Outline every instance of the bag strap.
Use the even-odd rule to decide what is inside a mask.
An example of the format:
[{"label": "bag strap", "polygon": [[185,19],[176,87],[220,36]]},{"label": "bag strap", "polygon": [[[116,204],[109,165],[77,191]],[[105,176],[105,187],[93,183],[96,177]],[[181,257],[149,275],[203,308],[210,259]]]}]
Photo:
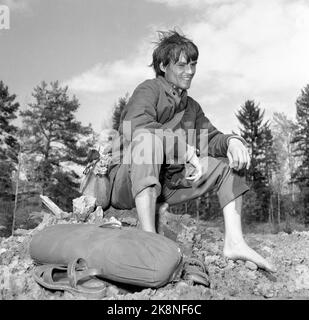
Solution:
[{"label": "bag strap", "polygon": [[88,266],[86,260],[82,258],[78,258],[73,260],[69,263],[67,270],[67,273],[70,285],[74,288],[78,287],[77,286],[77,283],[85,278],[87,278],[91,276],[99,276],[103,274],[103,270],[102,269],[94,268],[88,268]]},{"label": "bag strap", "polygon": [[163,129],[172,128],[176,126],[178,124],[179,124],[182,119],[183,116],[185,112],[185,109],[175,114],[173,118],[169,121],[163,124],[162,127]]}]

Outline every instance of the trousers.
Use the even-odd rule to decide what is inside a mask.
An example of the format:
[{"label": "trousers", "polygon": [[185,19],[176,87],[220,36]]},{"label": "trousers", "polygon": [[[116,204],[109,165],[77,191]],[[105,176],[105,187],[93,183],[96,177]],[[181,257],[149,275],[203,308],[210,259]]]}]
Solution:
[{"label": "trousers", "polygon": [[165,163],[165,159],[164,148],[162,140],[151,133],[146,139],[143,135],[143,141],[137,144],[132,143],[130,158],[130,163],[120,163],[114,171],[113,178],[111,198],[111,205],[117,209],[131,209],[135,207],[135,198],[138,193],[149,187],[154,187],[157,197],[157,202],[166,202],[170,205],[178,204],[202,196],[203,194],[212,190],[216,190],[221,208],[224,208],[227,204],[235,199],[249,190],[245,180],[244,172],[238,172],[229,167],[229,163],[227,157],[221,157],[217,158],[209,156],[205,156],[199,159],[202,167],[202,177],[196,182],[192,182],[186,179],[191,165],[185,164],[180,164]]}]

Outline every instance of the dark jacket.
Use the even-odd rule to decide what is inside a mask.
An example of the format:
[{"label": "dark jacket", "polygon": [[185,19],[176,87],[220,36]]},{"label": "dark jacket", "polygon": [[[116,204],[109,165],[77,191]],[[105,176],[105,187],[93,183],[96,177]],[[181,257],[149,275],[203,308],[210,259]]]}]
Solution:
[{"label": "dark jacket", "polygon": [[[174,130],[172,134],[177,137],[175,147],[172,154],[169,153],[169,149],[165,149],[167,161],[175,158],[178,154],[178,162],[183,163],[185,154],[181,155],[182,159],[179,159],[178,150],[177,146],[189,144],[196,147],[200,156],[227,157],[228,139],[234,135],[222,133],[216,129],[205,115],[200,105],[188,95],[185,89],[179,98],[177,91],[161,76],[154,79],[147,80],[140,84],[134,91],[123,111],[121,117],[119,130],[121,143],[117,142],[114,146],[113,151],[113,164],[119,163],[124,151],[129,144],[132,138],[129,132],[125,132],[123,124],[126,121],[130,122],[133,137],[137,129],[145,129],[154,133],[154,129],[160,129],[173,118],[176,113],[185,110],[184,114],[181,121],[176,127],[170,129]],[[181,128],[186,132],[190,129],[196,129],[196,136],[187,135],[187,138],[175,132]],[[200,129],[207,129],[202,133],[204,138],[200,139]],[[201,145],[201,141],[205,144],[207,145]],[[196,143],[193,142],[196,138]]]}]

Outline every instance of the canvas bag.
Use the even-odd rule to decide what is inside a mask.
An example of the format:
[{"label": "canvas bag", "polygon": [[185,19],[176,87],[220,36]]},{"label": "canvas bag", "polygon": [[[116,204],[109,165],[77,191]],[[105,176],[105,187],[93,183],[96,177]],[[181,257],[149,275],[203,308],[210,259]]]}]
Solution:
[{"label": "canvas bag", "polygon": [[109,207],[110,203],[111,191],[111,185],[110,180],[108,174],[102,175],[97,175],[94,171],[99,159],[88,164],[84,171],[84,176],[81,181],[80,186],[80,190],[79,190],[82,195],[95,197],[96,201],[96,205],[101,206],[104,211]]},{"label": "canvas bag", "polygon": [[121,283],[144,287],[152,287],[156,288],[164,285],[170,281],[182,263],[182,253],[177,243],[161,235],[132,228],[118,228],[85,224],[60,224],[47,227],[41,231],[34,235],[30,243],[29,252],[32,259],[38,264],[46,264],[64,266],[68,266],[73,260],[81,258],[85,260],[90,268],[102,269],[101,278]]}]

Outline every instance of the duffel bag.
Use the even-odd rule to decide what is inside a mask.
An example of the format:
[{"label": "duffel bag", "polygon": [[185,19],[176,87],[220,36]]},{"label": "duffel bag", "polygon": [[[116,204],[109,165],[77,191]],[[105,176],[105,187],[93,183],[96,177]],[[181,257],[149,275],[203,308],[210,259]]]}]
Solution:
[{"label": "duffel bag", "polygon": [[30,243],[30,255],[35,263],[43,265],[52,265],[67,266],[73,261],[80,258],[87,262],[87,267],[101,270],[99,275],[105,279],[123,283],[145,287],[158,287],[167,283],[170,279],[182,260],[182,253],[177,243],[161,235],[132,228],[107,227],[107,226],[100,227],[96,225],[84,224],[60,224],[47,227],[34,235]]}]

